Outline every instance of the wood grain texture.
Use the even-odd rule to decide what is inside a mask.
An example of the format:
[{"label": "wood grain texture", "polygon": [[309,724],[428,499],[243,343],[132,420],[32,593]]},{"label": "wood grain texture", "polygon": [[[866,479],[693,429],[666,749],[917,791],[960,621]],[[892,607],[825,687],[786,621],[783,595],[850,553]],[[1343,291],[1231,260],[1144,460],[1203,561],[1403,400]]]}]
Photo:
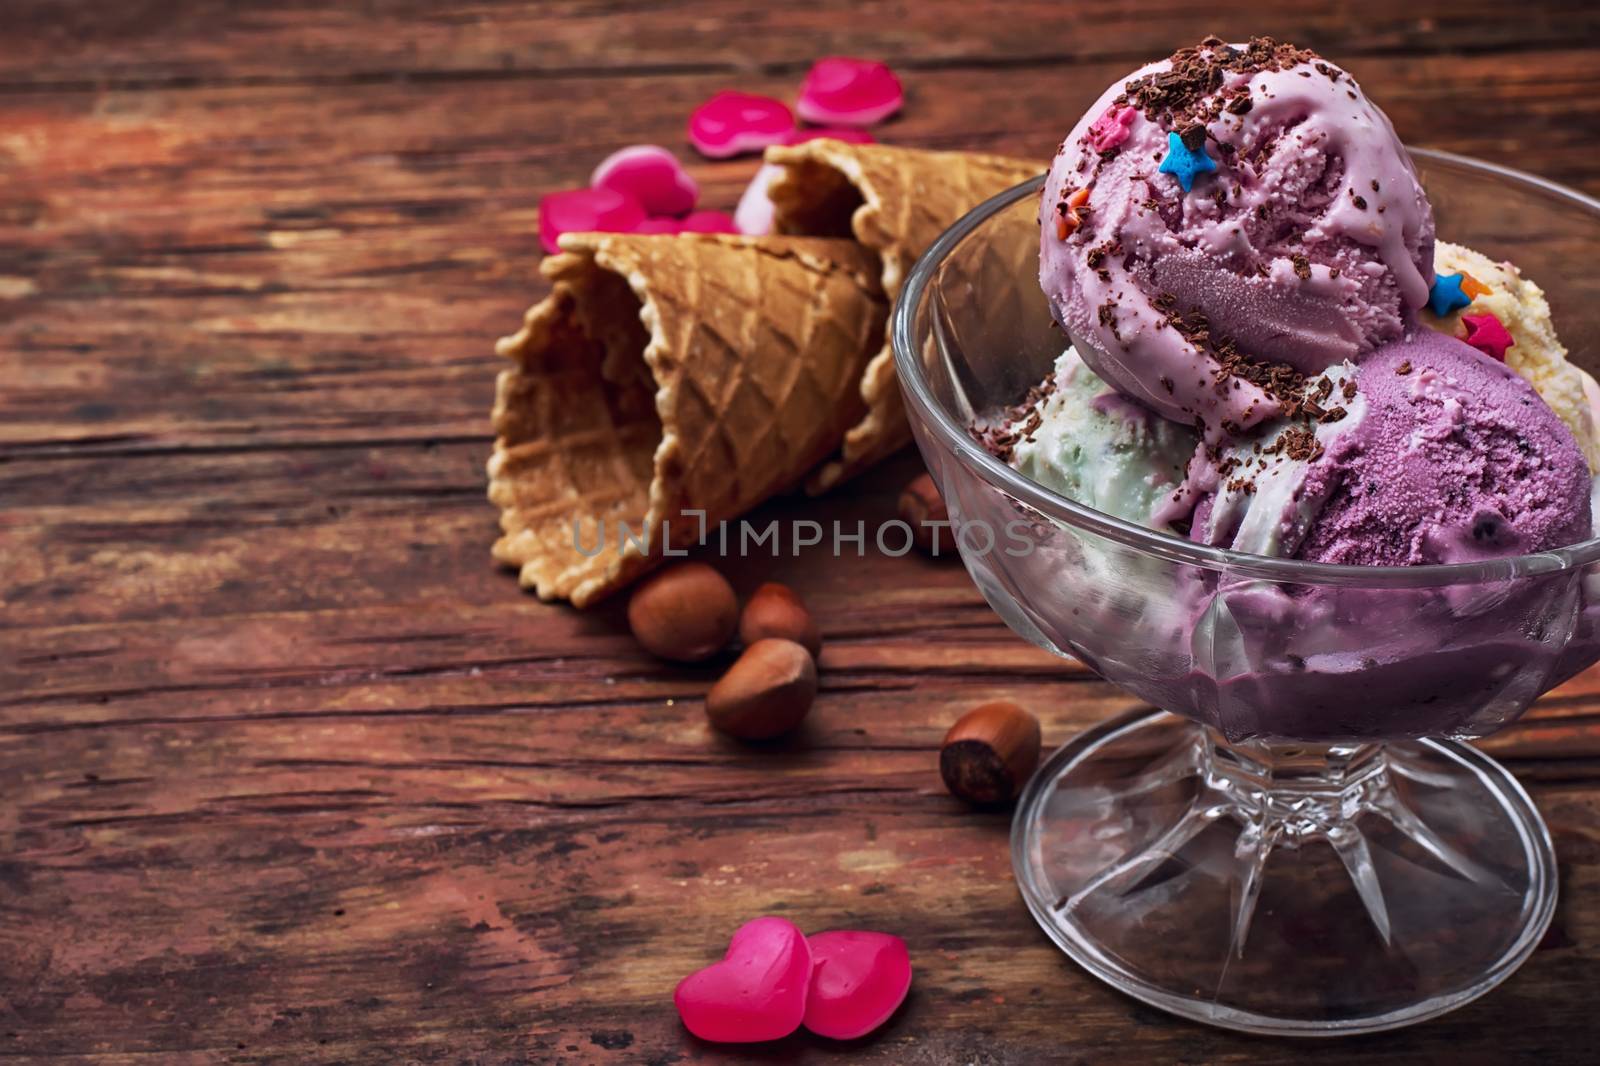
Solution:
[{"label": "wood grain texture", "polygon": [[[1079,108],[1133,64],[1207,32],[1291,35],[1346,62],[1409,140],[1521,166],[1599,193],[1600,18],[1592,4],[1311,3],[1238,13],[1186,0],[1090,5],[624,3],[266,3],[20,0],[0,33],[0,1056],[22,1061],[659,1063],[744,1060],[945,1063],[1346,1061],[1579,1062],[1600,1033],[1590,1001],[1600,959],[1600,670],[1548,694],[1527,720],[1484,743],[1528,785],[1556,836],[1563,899],[1553,929],[1520,975],[1485,1000],[1423,1028],[1326,1046],[1245,1039],[1176,1021],[1111,992],[1059,956],[1025,914],[1008,870],[1005,817],[968,813],[939,788],[934,750],[948,723],[977,700],[1007,696],[1039,710],[1050,746],[1132,705],[1130,696],[1012,637],[952,560],[809,555],[744,559],[730,569],[742,592],[769,578],[793,583],[811,603],[825,638],[820,703],[801,735],[775,747],[745,748],[708,732],[698,701],[719,667],[667,668],[637,651],[614,603],[586,615],[532,601],[487,559],[496,516],[483,498],[494,341],[539,294],[535,204],[541,191],[580,183],[603,153],[636,140],[678,145],[688,110],[726,85],[787,95],[809,60],[824,51],[881,55],[905,70],[910,100],[885,140],[1046,157]],[[803,1035],[739,1056],[687,1038],[669,1007],[675,979],[715,956],[740,920],[767,911],[814,928],[858,924],[903,932],[918,968],[911,1000],[878,1039],[845,1049]],[[778,499],[756,517],[879,522],[918,463],[905,455],[821,505]],[[709,206],[730,207],[753,164],[695,163]]]}]

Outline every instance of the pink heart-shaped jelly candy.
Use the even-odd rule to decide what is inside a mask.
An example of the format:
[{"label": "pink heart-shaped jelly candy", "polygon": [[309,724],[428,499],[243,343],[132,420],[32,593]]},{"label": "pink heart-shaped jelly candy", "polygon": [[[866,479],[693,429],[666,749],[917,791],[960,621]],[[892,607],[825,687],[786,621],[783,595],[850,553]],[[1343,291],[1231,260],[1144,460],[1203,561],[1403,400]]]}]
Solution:
[{"label": "pink heart-shaped jelly candy", "polygon": [[724,212],[707,210],[694,212],[682,219],[682,232],[691,233],[739,233],[733,217]]},{"label": "pink heart-shaped jelly candy", "polygon": [[723,212],[713,211],[696,211],[682,218],[653,217],[645,219],[631,231],[641,234],[725,233],[734,234],[741,232],[736,226],[734,218]]},{"label": "pink heart-shaped jelly candy", "polygon": [[675,989],[674,1003],[686,1027],[699,1038],[719,1042],[755,1042],[779,1039],[797,1030],[806,1012],[807,991],[812,977],[812,957],[805,937],[793,923],[779,917],[761,917],[744,924],[733,936],[723,960],[686,977]]},{"label": "pink heart-shaped jelly candy", "polygon": [[634,228],[633,232],[639,234],[659,234],[674,235],[684,232],[683,219],[663,217],[653,217],[646,219]]},{"label": "pink heart-shaped jelly candy", "polygon": [[805,1027],[818,1035],[836,1039],[853,1039],[866,1035],[887,1021],[905,1000],[913,976],[906,944],[900,937],[878,932],[843,930],[815,934],[808,939],[815,965],[803,1019]]},{"label": "pink heart-shaped jelly candy", "polygon": [[758,151],[770,145],[782,143],[795,126],[792,112],[780,101],[763,96],[722,90],[692,113],[688,127],[688,140],[698,151],[711,158],[728,158],[744,152]]},{"label": "pink heart-shaped jelly candy", "polygon": [[671,152],[656,145],[632,145],[612,153],[597,166],[591,177],[591,187],[612,189],[635,198],[648,214],[656,216],[682,216],[692,210],[698,197],[698,187]]},{"label": "pink heart-shaped jelly candy", "polygon": [[542,198],[539,203],[539,228],[541,244],[547,253],[554,254],[559,251],[558,239],[561,234],[572,232],[631,232],[647,218],[642,206],[631,196],[609,189],[587,188],[553,193]]},{"label": "pink heart-shaped jelly candy", "polygon": [[814,123],[863,126],[881,121],[899,109],[903,101],[903,89],[897,77],[883,63],[845,57],[829,57],[817,61],[809,71],[802,85],[796,108],[803,119]]}]

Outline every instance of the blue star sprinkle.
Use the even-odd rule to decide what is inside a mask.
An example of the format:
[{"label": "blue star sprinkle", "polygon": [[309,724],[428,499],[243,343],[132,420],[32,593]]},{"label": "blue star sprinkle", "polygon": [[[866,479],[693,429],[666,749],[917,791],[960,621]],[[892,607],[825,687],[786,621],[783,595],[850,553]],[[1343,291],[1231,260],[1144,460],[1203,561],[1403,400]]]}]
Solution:
[{"label": "blue star sprinkle", "polygon": [[1460,273],[1451,275],[1436,275],[1429,292],[1428,305],[1435,315],[1442,317],[1456,310],[1469,306],[1473,300],[1462,291],[1464,276]]},{"label": "blue star sprinkle", "polygon": [[1190,191],[1196,177],[1201,174],[1215,172],[1217,168],[1216,163],[1206,154],[1204,144],[1192,151],[1186,146],[1177,132],[1168,132],[1168,152],[1159,167],[1159,172],[1175,175],[1185,193]]}]

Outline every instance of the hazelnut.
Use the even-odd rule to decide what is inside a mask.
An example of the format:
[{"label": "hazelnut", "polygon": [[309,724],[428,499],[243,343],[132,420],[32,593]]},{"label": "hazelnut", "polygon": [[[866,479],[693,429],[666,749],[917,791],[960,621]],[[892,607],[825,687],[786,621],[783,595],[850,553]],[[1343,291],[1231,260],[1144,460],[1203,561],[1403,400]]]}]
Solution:
[{"label": "hazelnut", "polygon": [[954,538],[946,505],[931,476],[926,472],[909,483],[899,496],[898,511],[900,519],[910,526],[914,543],[924,552],[935,555],[940,554],[940,549],[953,546]]},{"label": "hazelnut", "polygon": [[1015,798],[1038,764],[1041,746],[1041,727],[1033,715],[1013,702],[1001,700],[980,705],[959,718],[945,736],[940,753],[940,773],[951,794],[978,805],[997,805],[1007,803]]},{"label": "hazelnut", "polygon": [[739,621],[739,636],[747,646],[766,638],[784,638],[800,644],[815,658],[820,652],[820,634],[799,596],[787,586],[777,583],[766,583],[757,588],[744,607]]},{"label": "hazelnut", "polygon": [[796,642],[780,638],[767,638],[752,643],[706,696],[706,711],[712,725],[718,730],[744,740],[767,740],[784,734],[801,724],[814,700],[818,685],[816,668],[810,653]]},{"label": "hazelnut", "polygon": [[687,562],[664,569],[646,578],[631,596],[627,610],[629,625],[636,639],[648,651],[664,659],[692,662],[709,658],[729,642],[737,626],[739,613],[736,595],[727,580],[713,568],[700,562]]}]

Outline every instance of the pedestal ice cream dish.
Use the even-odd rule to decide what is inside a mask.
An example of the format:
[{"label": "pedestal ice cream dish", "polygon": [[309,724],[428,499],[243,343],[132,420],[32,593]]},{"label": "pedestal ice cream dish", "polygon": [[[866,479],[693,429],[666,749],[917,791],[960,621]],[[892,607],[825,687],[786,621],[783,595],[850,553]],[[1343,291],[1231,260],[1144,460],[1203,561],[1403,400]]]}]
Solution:
[{"label": "pedestal ice cream dish", "polygon": [[[1040,178],[984,203],[947,232],[916,265],[892,316],[896,364],[916,440],[956,522],[963,561],[990,604],[1021,637],[1079,660],[1149,705],[1075,739],[1043,764],[1019,802],[1012,833],[1014,870],[1027,905],[1048,934],[1083,967],[1130,995],[1183,1016],[1247,1031],[1318,1035],[1376,1031],[1430,1018],[1476,998],[1510,975],[1531,953],[1552,916],[1557,889],[1551,839],[1527,795],[1503,768],[1464,742],[1512,724],[1538,696],[1600,658],[1600,540],[1529,554],[1442,565],[1352,566],[1270,557],[1212,547],[1115,517],[1024,477],[983,445],[973,427],[1017,402],[1050,371],[1067,343],[1039,286]],[[1600,248],[1600,203],[1525,174],[1439,153],[1412,153],[1442,239],[1510,260],[1545,287],[1573,361],[1587,370],[1600,352],[1600,290],[1591,267]]]}]

